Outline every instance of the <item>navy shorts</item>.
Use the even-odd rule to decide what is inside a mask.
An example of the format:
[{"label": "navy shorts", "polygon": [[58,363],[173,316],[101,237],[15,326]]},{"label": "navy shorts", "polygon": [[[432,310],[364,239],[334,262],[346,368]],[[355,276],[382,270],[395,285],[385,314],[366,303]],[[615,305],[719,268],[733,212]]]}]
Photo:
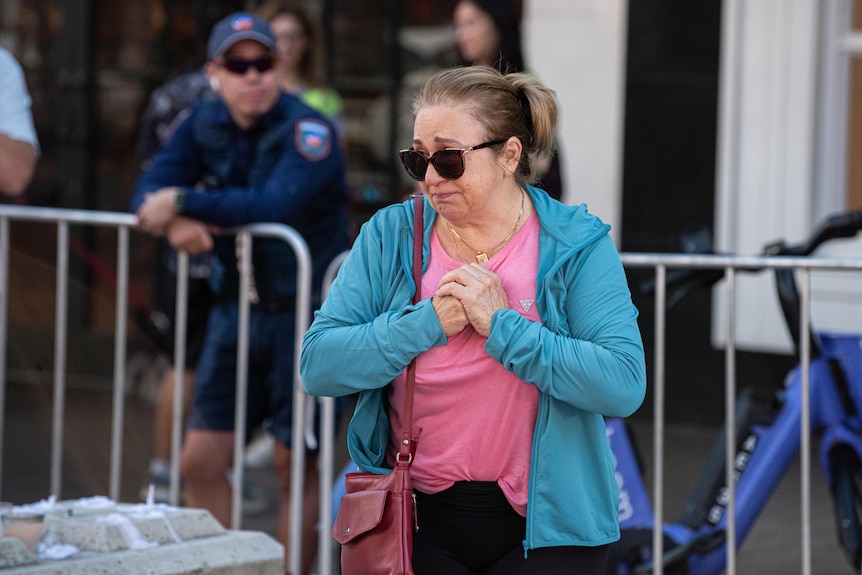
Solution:
[{"label": "navy shorts", "polygon": [[[265,311],[259,306],[251,306],[249,321],[249,341],[247,413],[246,437],[250,438],[253,431],[264,423],[278,441],[290,447],[291,441],[295,328],[295,312],[293,308],[282,311]],[[206,336],[197,368],[195,394],[188,424],[190,429],[221,431],[234,431],[235,423],[237,357],[237,332],[238,324],[237,301],[216,303],[210,311]]]}]

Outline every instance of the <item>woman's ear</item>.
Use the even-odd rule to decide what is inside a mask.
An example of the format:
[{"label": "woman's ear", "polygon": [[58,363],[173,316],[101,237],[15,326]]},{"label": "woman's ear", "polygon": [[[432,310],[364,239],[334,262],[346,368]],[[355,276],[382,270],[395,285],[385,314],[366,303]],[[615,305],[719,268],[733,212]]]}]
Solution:
[{"label": "woman's ear", "polygon": [[500,159],[503,167],[509,173],[514,174],[516,171],[520,162],[522,147],[520,139],[515,136],[511,136],[505,143]]}]

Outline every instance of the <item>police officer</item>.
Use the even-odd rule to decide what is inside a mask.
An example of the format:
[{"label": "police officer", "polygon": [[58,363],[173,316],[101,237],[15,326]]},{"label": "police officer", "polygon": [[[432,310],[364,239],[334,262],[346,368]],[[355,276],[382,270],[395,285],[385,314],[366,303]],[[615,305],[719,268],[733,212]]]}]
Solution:
[{"label": "police officer", "polygon": [[[328,263],[348,245],[347,191],[342,153],[330,122],[295,97],[281,92],[273,69],[276,40],[265,20],[248,13],[230,14],[214,26],[209,39],[206,72],[219,100],[201,103],[179,127],[139,179],[132,202],[141,229],[156,236],[166,235],[173,246],[193,254],[213,249],[217,256],[210,279],[217,300],[210,314],[204,346],[198,364],[196,388],[181,460],[187,505],[207,508],[225,525],[229,524],[232,492],[227,473],[233,463],[237,321],[239,287],[235,239],[220,230],[258,222],[277,222],[289,225],[302,234],[312,255],[314,287],[318,287]],[[255,238],[253,248],[253,276],[249,350],[249,377],[247,434],[264,422],[277,441],[274,463],[281,491],[280,517],[277,537],[286,544],[290,487],[290,461],[296,269],[294,251],[280,239]],[[317,495],[316,460],[312,452],[307,459],[302,565],[306,573],[314,559]]]}]

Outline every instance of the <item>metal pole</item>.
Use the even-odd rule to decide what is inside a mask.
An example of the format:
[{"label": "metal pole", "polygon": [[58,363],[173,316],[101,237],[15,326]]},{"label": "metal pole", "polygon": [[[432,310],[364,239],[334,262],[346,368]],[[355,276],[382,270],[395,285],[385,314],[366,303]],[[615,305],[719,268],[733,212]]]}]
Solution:
[{"label": "metal pole", "polygon": [[7,328],[8,317],[7,312],[8,307],[9,237],[9,218],[0,216],[0,495],[2,495],[2,483],[5,433],[6,383],[6,360]]},{"label": "metal pole", "polygon": [[124,421],[125,368],[126,360],[126,331],[128,307],[129,239],[129,228],[121,225],[118,229],[117,279],[116,296],[115,334],[113,397],[113,421],[111,451],[109,496],[116,501],[120,501],[120,489],[123,433]]},{"label": "metal pole", "polygon": [[54,403],[52,437],[51,464],[50,494],[60,497],[62,474],[63,428],[65,401],[65,379],[68,294],[68,279],[69,259],[68,255],[69,235],[69,223],[60,221],[58,225],[57,251],[56,293],[55,342],[54,373]]},{"label": "metal pole", "polygon": [[654,478],[654,518],[652,540],[655,574],[660,575],[664,574],[663,565],[663,515],[664,449],[665,386],[665,363],[666,295],[666,266],[659,263],[656,267],[655,320],[655,368],[654,375],[655,379],[654,390],[654,459],[655,463]]},{"label": "metal pole", "polygon": [[[332,575],[333,565],[331,549],[331,537],[329,527],[331,520],[333,506],[332,493],[334,481],[334,452],[336,420],[335,415],[335,399],[330,397],[320,397],[319,401],[321,406],[321,430],[319,463],[320,467],[319,520],[318,559],[318,569],[319,575]],[[332,260],[325,273],[321,293],[321,301],[325,300],[332,282],[348,252],[344,252]]]},{"label": "metal pole", "polygon": [[801,472],[802,570],[803,575],[811,575],[812,560],[811,553],[811,508],[810,493],[811,489],[810,478],[810,452],[811,444],[810,429],[811,425],[810,416],[810,350],[811,339],[809,335],[810,331],[810,270],[803,267],[800,271],[801,279],[800,285],[801,291],[800,336],[801,366],[802,408],[800,430]]},{"label": "metal pole", "polygon": [[238,308],[237,370],[236,374],[237,386],[236,392],[233,476],[233,491],[231,524],[234,529],[240,529],[242,512],[243,472],[243,457],[245,446],[247,411],[249,327],[250,302],[249,300],[251,275],[252,238],[248,230],[237,233],[237,240],[240,244],[240,278]]},{"label": "metal pole", "polygon": [[294,357],[293,393],[293,425],[291,453],[290,518],[289,541],[289,573],[300,573],[301,567],[302,518],[305,467],[305,444],[303,431],[305,427],[305,402],[307,395],[303,388],[299,371],[299,364],[302,340],[310,322],[311,268],[307,245],[297,233],[292,243],[297,256],[297,288]]},{"label": "metal pole", "polygon": [[727,488],[728,502],[726,511],[727,515],[727,533],[726,542],[727,565],[726,574],[731,575],[736,575],[736,540],[735,487],[736,477],[734,464],[736,447],[735,412],[736,389],[735,382],[735,269],[729,265],[725,270],[727,305],[727,339],[725,355],[726,448],[725,461],[726,470],[725,483]]},{"label": "metal pole", "polygon": [[188,253],[178,250],[177,257],[175,310],[174,341],[174,380],[172,414],[171,454],[170,458],[169,501],[171,505],[178,506],[180,502],[180,461],[184,423],[185,405],[185,390],[187,314],[188,290]]}]

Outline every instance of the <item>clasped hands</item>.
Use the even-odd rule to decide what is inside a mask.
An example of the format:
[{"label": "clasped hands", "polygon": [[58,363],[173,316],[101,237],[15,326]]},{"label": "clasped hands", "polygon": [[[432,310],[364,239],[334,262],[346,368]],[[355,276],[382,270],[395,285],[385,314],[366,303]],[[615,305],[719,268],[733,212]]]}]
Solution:
[{"label": "clasped hands", "polygon": [[508,298],[499,276],[478,263],[469,263],[449,272],[442,277],[432,301],[435,311],[447,337],[457,334],[468,325],[472,325],[477,332],[485,337],[489,336],[492,317],[495,312],[508,307]]},{"label": "clasped hands", "polygon": [[143,231],[157,237],[166,236],[170,244],[175,248],[193,255],[206,252],[213,248],[213,234],[220,233],[220,229],[190,218],[179,215],[174,211],[174,196],[177,191],[175,187],[166,187],[145,195],[144,201],[137,210],[138,227]]}]

